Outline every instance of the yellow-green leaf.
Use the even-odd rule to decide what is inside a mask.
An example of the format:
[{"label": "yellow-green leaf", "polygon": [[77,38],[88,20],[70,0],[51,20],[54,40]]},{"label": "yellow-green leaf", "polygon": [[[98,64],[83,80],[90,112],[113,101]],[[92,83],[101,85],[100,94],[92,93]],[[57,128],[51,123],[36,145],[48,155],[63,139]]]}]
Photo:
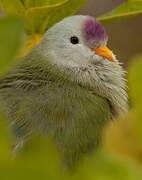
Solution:
[{"label": "yellow-green leaf", "polygon": [[27,14],[28,26],[28,30],[32,32],[33,33],[43,33],[54,24],[59,21],[63,19],[64,17],[72,15],[86,2],[88,1],[86,0],[78,0],[76,3],[76,0],[63,0],[58,3],[49,5],[48,6],[36,7],[28,9]]},{"label": "yellow-green leaf", "polygon": [[56,10],[54,12],[51,18],[50,19],[48,26],[48,28],[50,27],[57,22],[58,22],[64,18],[65,17],[73,15],[77,12],[77,10],[83,6],[88,0],[69,0],[65,3],[64,3],[62,7],[60,5],[60,7],[58,6]]},{"label": "yellow-green leaf", "polygon": [[23,2],[26,7],[27,8],[40,7],[47,6],[55,4],[61,3],[61,0],[23,0]]},{"label": "yellow-green leaf", "polygon": [[132,161],[123,160],[112,155],[107,153],[102,152],[98,152],[92,159],[88,159],[83,165],[83,162],[77,179],[77,177],[76,176],[76,180],[78,179],[87,180],[85,179],[91,180],[95,179],[96,180],[121,180],[141,180],[142,178],[142,174],[140,166]]},{"label": "yellow-green leaf", "polygon": [[133,63],[130,69],[129,77],[130,93],[131,91],[132,102],[136,112],[136,117],[138,130],[140,137],[141,140],[142,138],[142,55],[140,56],[135,58]]},{"label": "yellow-green leaf", "polygon": [[65,2],[66,4],[66,0],[65,0],[61,3],[49,6],[39,7],[32,8],[28,9],[27,13],[27,17],[28,25],[29,32],[32,32],[32,34],[36,33],[40,33],[40,34],[44,33],[45,30],[48,25],[49,21],[52,16],[52,15],[54,12],[54,10],[56,10],[58,6],[62,6]]},{"label": "yellow-green leaf", "polygon": [[24,24],[23,20],[15,18],[9,18],[3,17],[5,18],[0,18],[0,52],[0,72],[4,71],[7,66],[11,61],[17,54],[19,50],[20,45],[23,37],[24,29]]},{"label": "yellow-green leaf", "polygon": [[2,7],[2,8],[6,14],[7,15],[11,15],[20,17],[24,17],[25,13],[25,8],[22,3],[22,0],[0,0],[0,4]]},{"label": "yellow-green leaf", "polygon": [[9,167],[0,167],[0,179],[3,180],[20,180],[18,179],[23,180],[41,180],[39,179],[44,180],[55,180],[55,178],[53,178],[47,174],[46,170],[39,169],[19,168],[15,168],[11,167],[7,166]]},{"label": "yellow-green leaf", "polygon": [[142,0],[132,0],[130,1],[129,1],[125,3],[124,3],[115,9],[111,12],[103,16],[98,18],[98,20],[102,22],[103,24],[107,24],[119,21],[125,19],[141,14],[142,14]]},{"label": "yellow-green leaf", "polygon": [[[59,171],[60,164],[60,160],[59,155],[56,148],[54,142],[53,144],[53,140],[46,136],[47,137],[39,136],[41,137],[32,138],[32,140],[30,140],[25,144],[24,151],[19,154],[15,159],[14,166],[17,167],[21,166],[23,168],[27,168],[25,167],[32,168],[46,168],[47,166],[47,162],[50,162],[50,167],[48,168],[54,172],[54,169],[58,169]],[[37,162],[39,163],[36,163]]]},{"label": "yellow-green leaf", "polygon": [[[28,174],[33,178],[30,178],[36,180],[42,179],[51,179],[49,180],[63,179],[62,175],[60,171],[61,166],[60,164],[59,155],[56,148],[54,142],[53,144],[53,140],[48,137],[36,137],[26,143],[26,144],[23,151],[17,155],[13,161],[13,163],[12,167],[14,171],[18,168],[23,169],[24,169],[23,173],[22,170],[19,175],[20,177],[20,175],[25,178],[22,179],[29,179]],[[39,175],[40,176],[34,176],[34,175],[37,171]],[[12,177],[16,177],[16,173],[14,173],[13,172]],[[34,171],[28,171],[29,169]],[[0,176],[1,178],[1,174]]]},{"label": "yellow-green leaf", "polygon": [[26,18],[27,22],[27,26],[26,27],[27,33],[33,34],[36,33],[40,33],[40,34],[44,33],[46,29],[47,29],[57,22],[63,19],[64,17],[72,15],[85,3],[89,0],[77,0],[79,1],[73,0],[0,0],[1,5],[6,15],[15,15],[19,17],[23,17]]}]

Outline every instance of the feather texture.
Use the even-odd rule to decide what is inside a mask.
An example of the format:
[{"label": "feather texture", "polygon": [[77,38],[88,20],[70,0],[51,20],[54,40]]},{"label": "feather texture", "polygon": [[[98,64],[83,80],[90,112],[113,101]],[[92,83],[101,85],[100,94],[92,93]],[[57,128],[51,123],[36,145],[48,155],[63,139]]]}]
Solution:
[{"label": "feather texture", "polygon": [[20,143],[37,134],[43,134],[54,137],[55,142],[63,157],[65,163],[70,166],[78,160],[84,154],[94,150],[99,144],[103,127],[110,119],[110,111],[108,102],[106,99],[94,94],[90,91],[77,84],[70,81],[68,76],[66,76],[57,70],[55,66],[48,67],[47,62],[45,69],[45,64],[42,58],[36,59],[30,54],[26,57],[18,61],[20,61],[12,71],[7,74],[4,78],[0,80],[0,97],[5,105],[5,109],[8,116],[9,123],[14,131],[17,143]]}]

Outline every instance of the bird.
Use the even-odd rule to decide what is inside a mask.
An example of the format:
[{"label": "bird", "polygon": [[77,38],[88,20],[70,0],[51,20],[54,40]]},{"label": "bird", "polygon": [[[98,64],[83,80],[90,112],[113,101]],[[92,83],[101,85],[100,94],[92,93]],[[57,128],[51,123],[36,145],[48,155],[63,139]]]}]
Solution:
[{"label": "bird", "polygon": [[27,141],[37,135],[43,135],[48,137],[52,137],[59,152],[60,152],[62,161],[67,167],[71,167],[80,162],[85,157],[91,153],[96,151],[102,142],[102,135],[105,125],[117,116],[125,114],[128,110],[128,101],[126,73],[121,64],[111,50],[107,46],[108,36],[102,24],[93,17],[85,15],[76,15],[65,18],[46,31],[40,43],[34,47],[23,57],[17,58],[14,65],[0,79],[0,99],[15,141],[15,145],[13,149],[17,151],[25,145]]}]

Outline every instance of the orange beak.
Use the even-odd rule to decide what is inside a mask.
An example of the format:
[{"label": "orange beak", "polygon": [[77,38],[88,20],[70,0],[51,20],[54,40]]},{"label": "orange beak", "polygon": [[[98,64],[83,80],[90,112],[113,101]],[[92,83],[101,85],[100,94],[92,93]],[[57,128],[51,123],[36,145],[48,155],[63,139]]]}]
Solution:
[{"label": "orange beak", "polygon": [[100,47],[102,48],[93,48],[93,49],[97,55],[101,56],[107,59],[112,62],[117,62],[117,58],[116,60],[115,56],[111,50],[105,46]]}]

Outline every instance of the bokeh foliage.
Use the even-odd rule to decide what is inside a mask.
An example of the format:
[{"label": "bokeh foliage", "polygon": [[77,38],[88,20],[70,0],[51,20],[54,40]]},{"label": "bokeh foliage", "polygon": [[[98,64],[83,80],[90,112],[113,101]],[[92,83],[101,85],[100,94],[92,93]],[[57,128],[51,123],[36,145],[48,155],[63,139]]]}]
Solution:
[{"label": "bokeh foliage", "polygon": [[[67,179],[76,180],[80,179],[85,180],[97,179],[98,180],[110,180],[119,179],[142,180],[142,160],[141,156],[142,152],[142,97],[142,88],[141,84],[142,74],[142,55],[135,58],[129,73],[129,86],[131,90],[130,93],[132,101],[132,109],[130,113],[117,121],[109,124],[104,133],[103,148],[93,155],[84,160],[82,164],[78,167],[73,175],[67,172],[63,174],[61,167],[60,157],[51,139],[45,139],[45,137],[38,137],[28,142],[23,152],[13,159],[11,157],[11,138],[6,124],[2,115],[0,117],[0,179],[24,179],[37,180],[52,179]],[[26,53],[31,47],[39,42],[44,32],[55,23],[67,16],[74,14],[87,0],[7,0],[0,0],[2,6],[4,11],[9,17],[0,17],[0,72],[4,72],[10,65],[15,56],[19,54],[20,47],[23,46]],[[115,22],[142,13],[142,0],[129,0],[129,1],[121,5],[120,6],[104,16],[97,18],[104,24]],[[24,38],[26,38],[27,42],[26,44],[22,43]]]},{"label": "bokeh foliage", "polygon": [[27,22],[26,28],[26,32],[30,34],[38,33],[41,34],[43,33],[54,24],[62,19],[67,16],[73,15],[87,0],[78,0],[76,4],[76,0],[29,0],[0,0],[2,7],[4,11],[7,15],[14,15],[25,18],[25,19]]},{"label": "bokeh foliage", "polygon": [[1,73],[10,62],[11,64],[11,59],[13,59],[18,53],[19,48],[20,50],[20,45],[23,38],[24,30],[24,21],[20,19],[9,17],[11,18],[2,18],[1,16],[0,21],[0,55],[0,61]]},{"label": "bokeh foliage", "polygon": [[103,24],[107,24],[112,23],[125,19],[141,14],[142,14],[142,0],[130,0],[126,2],[119,6],[111,12],[103,16],[98,18]]}]

